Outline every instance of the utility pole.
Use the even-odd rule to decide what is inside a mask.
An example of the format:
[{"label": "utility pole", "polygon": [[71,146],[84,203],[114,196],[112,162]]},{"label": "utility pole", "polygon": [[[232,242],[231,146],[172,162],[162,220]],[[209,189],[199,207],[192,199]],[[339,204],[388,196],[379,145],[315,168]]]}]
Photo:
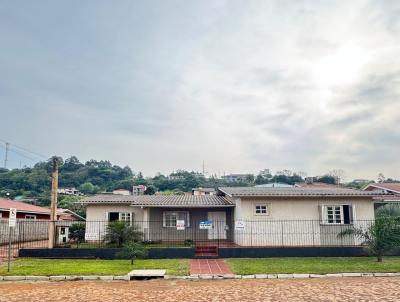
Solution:
[{"label": "utility pole", "polygon": [[48,234],[49,232],[49,237],[48,248],[51,248],[50,249],[54,247],[55,239],[55,229],[57,217],[57,212],[56,214],[57,206],[57,200],[58,178],[58,161],[57,157],[53,157],[52,179],[51,194],[51,207],[50,220]]},{"label": "utility pole", "polygon": [[7,166],[8,159],[9,145],[10,145],[7,141],[5,144],[6,145],[5,154],[4,167],[6,170]]},{"label": "utility pole", "polygon": [[205,178],[205,164],[203,159],[202,166],[202,173]]}]

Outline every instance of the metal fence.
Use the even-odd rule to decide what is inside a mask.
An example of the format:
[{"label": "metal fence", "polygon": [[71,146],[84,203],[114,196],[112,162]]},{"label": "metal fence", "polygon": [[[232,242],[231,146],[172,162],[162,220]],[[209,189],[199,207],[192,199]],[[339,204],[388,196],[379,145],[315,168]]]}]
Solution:
[{"label": "metal fence", "polygon": [[[207,245],[234,247],[270,247],[327,246],[358,246],[362,244],[361,240],[353,236],[339,237],[339,233],[349,228],[356,227],[366,229],[375,222],[371,220],[357,220],[350,224],[331,224],[318,220],[261,220],[219,221],[206,222],[202,221],[188,221],[183,225],[177,227],[174,222],[169,225],[164,221],[139,221],[127,222],[125,228],[113,231],[125,238],[134,233],[136,237],[150,247],[177,247]],[[46,248],[48,244],[48,229],[50,223],[54,223],[56,228],[55,237],[55,246],[67,248],[95,248],[118,247],[117,241],[112,242],[109,235],[112,231],[112,223],[108,221],[65,222],[61,221],[52,222],[44,220],[18,220],[15,228],[8,228],[8,219],[0,219],[0,257],[7,255],[9,239],[11,237],[11,245],[14,256],[20,248]]]}]

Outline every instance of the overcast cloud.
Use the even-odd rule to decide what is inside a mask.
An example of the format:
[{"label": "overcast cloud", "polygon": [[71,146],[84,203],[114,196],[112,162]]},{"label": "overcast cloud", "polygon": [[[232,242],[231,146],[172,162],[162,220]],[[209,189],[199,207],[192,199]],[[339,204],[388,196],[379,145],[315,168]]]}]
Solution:
[{"label": "overcast cloud", "polygon": [[[318,175],[333,169],[344,169],[348,178],[366,177],[375,178],[380,171],[388,177],[400,177],[400,1],[282,1],[13,1],[0,1],[0,138],[47,155],[58,154],[64,156],[77,155],[81,160],[108,159],[117,164],[127,165],[147,175],[179,169],[201,170],[203,159],[209,173],[257,172],[263,168],[305,171],[310,175]],[[9,163],[32,164],[14,154]]]}]

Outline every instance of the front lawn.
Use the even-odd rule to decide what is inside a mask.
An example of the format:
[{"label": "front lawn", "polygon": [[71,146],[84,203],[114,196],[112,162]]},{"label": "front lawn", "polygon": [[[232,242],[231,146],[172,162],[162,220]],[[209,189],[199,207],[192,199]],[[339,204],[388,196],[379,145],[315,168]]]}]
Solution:
[{"label": "front lawn", "polygon": [[357,272],[400,272],[400,257],[385,257],[382,263],[376,262],[376,258],[370,257],[327,257],[313,258],[253,258],[231,259],[226,260],[235,274],[247,275],[251,274],[284,273],[322,273]]},{"label": "front lawn", "polygon": [[146,259],[135,260],[133,266],[130,265],[130,260],[83,260],[79,259],[75,260],[69,259],[43,259],[21,258],[11,262],[11,269],[10,273],[7,273],[7,262],[0,263],[0,275],[87,275],[125,275],[133,269],[166,269],[168,275],[189,275],[189,260],[183,259],[168,259],[152,260]]}]

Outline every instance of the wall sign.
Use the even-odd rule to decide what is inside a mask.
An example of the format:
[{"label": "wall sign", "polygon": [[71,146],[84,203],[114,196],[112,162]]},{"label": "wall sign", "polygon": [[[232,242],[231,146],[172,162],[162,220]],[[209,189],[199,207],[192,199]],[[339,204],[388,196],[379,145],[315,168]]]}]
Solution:
[{"label": "wall sign", "polygon": [[235,223],[235,230],[244,230],[245,228],[245,222],[242,220],[236,220]]},{"label": "wall sign", "polygon": [[177,230],[185,230],[185,221],[183,220],[176,220],[176,226]]},{"label": "wall sign", "polygon": [[207,221],[201,221],[199,225],[199,228],[202,229],[212,229],[213,227],[213,221],[209,220],[205,220]]}]

